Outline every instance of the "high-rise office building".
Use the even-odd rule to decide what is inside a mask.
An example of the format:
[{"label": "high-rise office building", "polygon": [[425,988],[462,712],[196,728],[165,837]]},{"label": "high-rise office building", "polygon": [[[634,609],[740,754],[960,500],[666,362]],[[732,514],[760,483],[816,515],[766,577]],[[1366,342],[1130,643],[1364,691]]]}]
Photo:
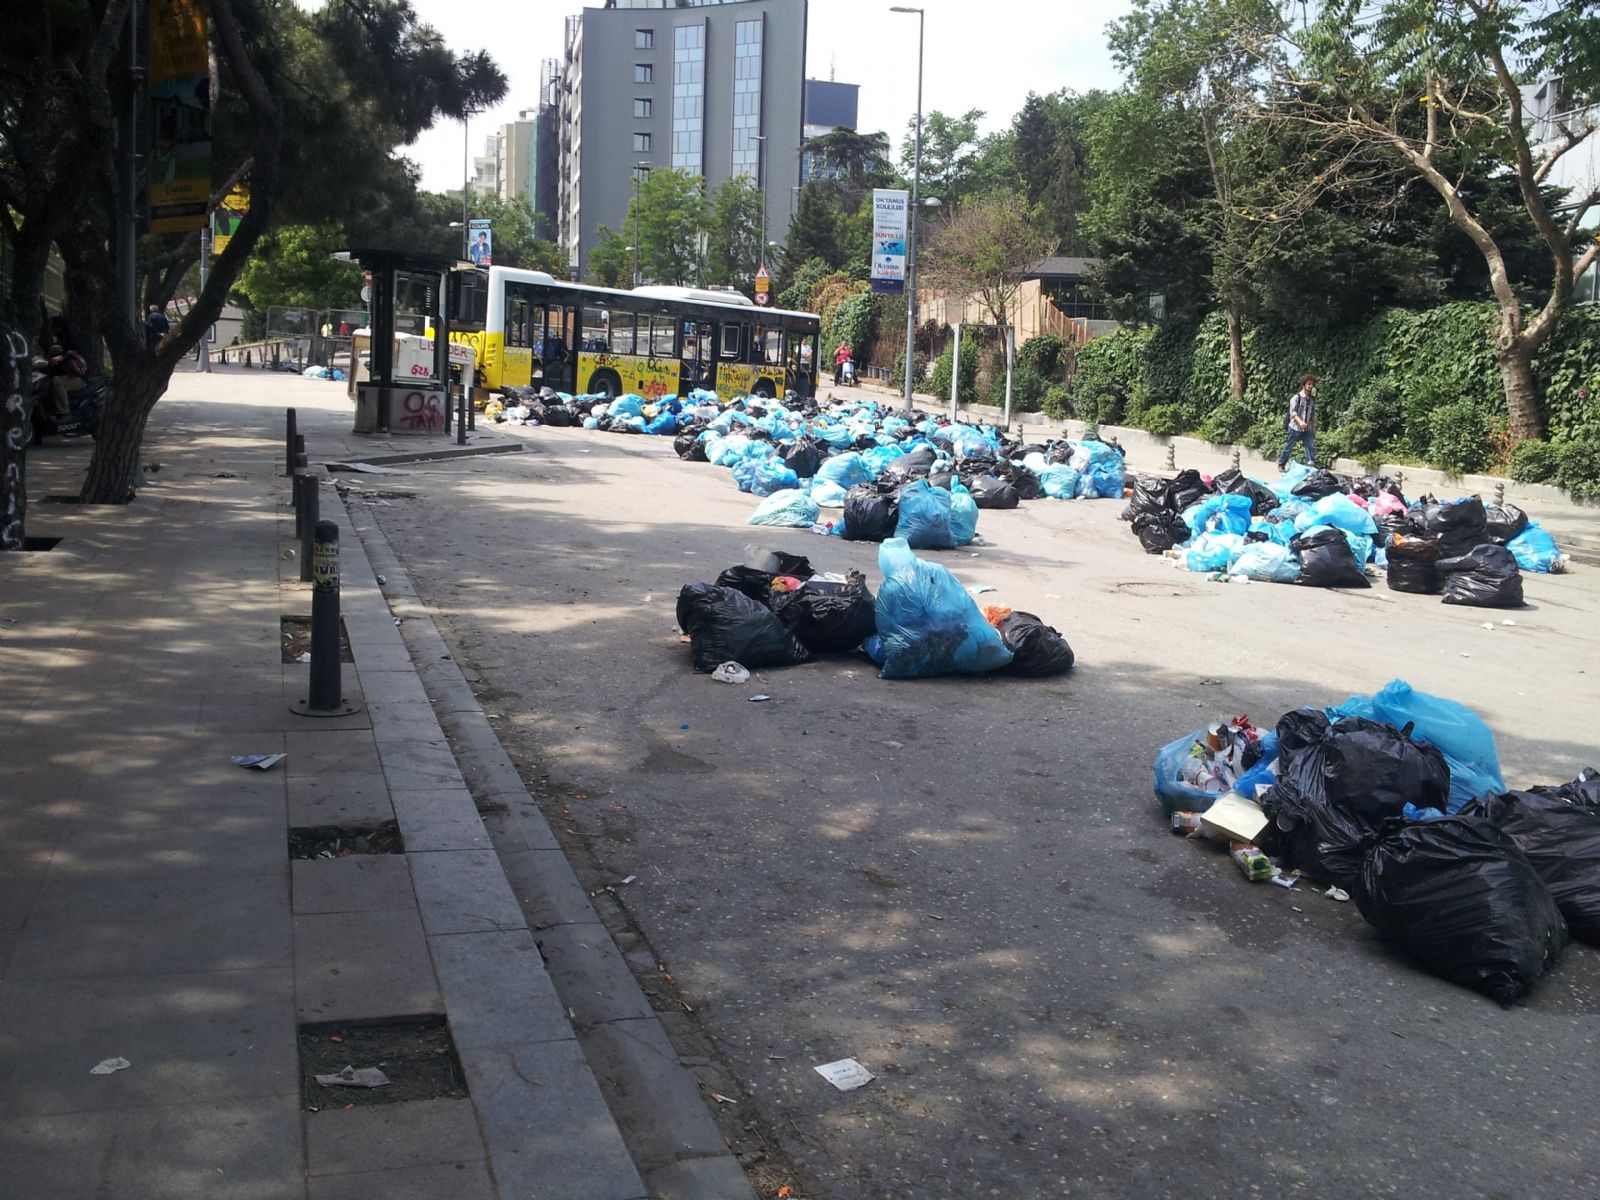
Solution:
[{"label": "high-rise office building", "polygon": [[[858,102],[859,86],[827,80],[807,79],[804,84],[803,140],[807,142],[839,128],[856,129],[858,120]],[[800,184],[832,173],[813,162],[811,153],[802,153]]]},{"label": "high-rise office building", "polygon": [[625,218],[637,181],[655,169],[672,168],[703,177],[709,192],[735,174],[749,178],[766,195],[766,239],[781,243],[790,223],[799,176],[803,118],[807,0],[614,0],[568,18],[561,80],[559,232],[575,274],[581,275],[602,224],[632,241]]}]

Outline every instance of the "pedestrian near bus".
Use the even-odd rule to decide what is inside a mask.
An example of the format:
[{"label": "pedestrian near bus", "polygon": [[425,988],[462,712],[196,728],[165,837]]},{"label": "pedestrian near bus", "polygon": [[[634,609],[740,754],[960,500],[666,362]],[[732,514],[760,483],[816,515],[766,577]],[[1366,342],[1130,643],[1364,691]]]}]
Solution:
[{"label": "pedestrian near bus", "polygon": [[848,341],[842,341],[837,348],[834,357],[834,384],[839,385],[842,380],[845,363],[851,360],[853,353],[852,349]]},{"label": "pedestrian near bus", "polygon": [[1286,443],[1278,462],[1279,471],[1285,470],[1293,452],[1296,442],[1303,443],[1307,467],[1315,465],[1314,443],[1315,421],[1315,390],[1317,381],[1315,375],[1307,374],[1302,377],[1300,390],[1290,398],[1285,426],[1287,437]]},{"label": "pedestrian near bus", "polygon": [[150,305],[145,320],[145,328],[147,348],[153,351],[170,330],[170,322],[158,305]]}]

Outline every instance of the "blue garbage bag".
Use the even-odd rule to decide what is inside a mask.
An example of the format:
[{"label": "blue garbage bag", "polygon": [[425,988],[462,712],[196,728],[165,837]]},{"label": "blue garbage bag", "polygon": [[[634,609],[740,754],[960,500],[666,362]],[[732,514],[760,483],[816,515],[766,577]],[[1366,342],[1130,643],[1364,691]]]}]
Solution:
[{"label": "blue garbage bag", "polygon": [[951,531],[957,546],[967,545],[975,538],[979,516],[979,510],[975,500],[968,489],[957,481],[952,481],[950,492],[951,496],[950,519]]},{"label": "blue garbage bag", "polygon": [[1530,521],[1522,533],[1508,542],[1505,547],[1513,554],[1521,570],[1536,573],[1549,573],[1564,569],[1564,557],[1553,537],[1536,522]]},{"label": "blue garbage bag", "polygon": [[1476,713],[1457,702],[1420,692],[1403,680],[1393,680],[1373,696],[1353,696],[1342,705],[1326,710],[1331,719],[1352,715],[1382,722],[1401,728],[1412,722],[1414,739],[1434,745],[1442,752],[1450,771],[1449,812],[1455,813],[1472,800],[1506,791],[1492,730]]},{"label": "blue garbage bag", "polygon": [[748,459],[734,466],[732,473],[740,491],[748,492],[765,497],[781,490],[799,488],[798,475],[778,459],[767,457],[756,459]]},{"label": "blue garbage bag", "polygon": [[597,430],[599,425],[598,418],[590,416],[583,421],[582,426],[585,430]]},{"label": "blue garbage bag", "polygon": [[854,443],[854,436],[841,425],[816,425],[811,431],[812,436],[827,443],[834,448],[841,450],[847,449]]},{"label": "blue garbage bag", "polygon": [[1312,502],[1295,517],[1297,531],[1304,532],[1313,526],[1321,524],[1330,525],[1349,533],[1371,536],[1377,532],[1377,526],[1369,510],[1342,493],[1335,493]]},{"label": "blue garbage bag", "polygon": [[1228,567],[1230,575],[1243,575],[1257,581],[1288,583],[1295,583],[1299,577],[1300,567],[1298,557],[1285,545],[1275,541],[1246,543]]},{"label": "blue garbage bag", "polygon": [[1037,473],[1042,487],[1046,495],[1058,499],[1071,499],[1077,496],[1082,477],[1079,472],[1063,464],[1049,464]]},{"label": "blue garbage bag", "polygon": [[892,446],[879,445],[860,453],[859,457],[872,478],[876,479],[899,458],[903,456],[904,451],[896,444]]},{"label": "blue garbage bag", "polygon": [[1209,531],[1243,536],[1250,529],[1252,501],[1247,494],[1209,494],[1186,509],[1181,515],[1192,535],[1198,535]]},{"label": "blue garbage bag", "polygon": [[840,508],[844,506],[847,493],[847,489],[830,480],[813,480],[812,497],[820,507],[833,508]]},{"label": "blue garbage bag", "polygon": [[1282,500],[1287,502],[1295,489],[1310,473],[1310,468],[1298,461],[1292,461],[1276,480],[1267,481],[1268,488]]},{"label": "blue garbage bag", "polygon": [[646,402],[643,397],[633,394],[625,394],[612,402],[607,411],[607,415],[615,419],[619,417],[641,416],[643,408]]},{"label": "blue garbage bag", "polygon": [[644,432],[646,425],[645,418],[641,415],[627,416],[613,420],[613,431],[621,425],[640,433]]},{"label": "blue garbage bag", "polygon": [[707,460],[716,466],[731,467],[743,461],[747,450],[752,446],[752,442],[745,435],[729,434],[714,440],[707,438]]},{"label": "blue garbage bag", "polygon": [[655,435],[668,435],[676,432],[678,422],[676,414],[670,411],[662,411],[645,426],[645,433]]},{"label": "blue garbage bag", "polygon": [[1093,462],[1083,471],[1077,494],[1080,499],[1107,498],[1120,499],[1124,495],[1125,481],[1121,456],[1113,453],[1114,462],[1109,460]]},{"label": "blue garbage bag", "polygon": [[[1180,776],[1181,768],[1192,747],[1207,735],[1202,730],[1163,746],[1158,752],[1154,765],[1154,790],[1167,816],[1179,811],[1205,812],[1225,793],[1209,792],[1185,783]],[[1277,737],[1275,732],[1264,731],[1261,737],[1262,755],[1255,766],[1244,772],[1237,780],[1232,790],[1253,800],[1256,796],[1256,785],[1275,783],[1274,766],[1277,756]]]},{"label": "blue garbage bag", "polygon": [[748,524],[757,525],[804,528],[808,529],[818,522],[819,509],[808,488],[778,490],[766,497],[748,520]]},{"label": "blue garbage bag", "polygon": [[1241,553],[1246,543],[1240,534],[1208,532],[1201,534],[1188,543],[1184,566],[1191,572],[1206,573],[1228,570],[1235,556]]},{"label": "blue garbage bag", "polygon": [[903,538],[886,539],[880,548],[879,565],[884,578],[877,597],[875,611],[878,634],[882,637],[884,657],[881,677],[887,679],[925,678],[951,673],[983,674],[1007,665],[1013,657],[995,628],[987,622],[966,589],[945,567],[916,558]]},{"label": "blue garbage bag", "polygon": [[920,478],[900,489],[898,516],[895,536],[905,540],[910,547],[920,549],[951,549],[957,544],[952,527],[952,497],[948,490],[932,486]]},{"label": "blue garbage bag", "polygon": [[1248,532],[1255,533],[1263,533],[1272,541],[1286,547],[1297,534],[1292,521],[1286,520],[1270,520],[1265,517],[1256,517],[1251,520]]},{"label": "blue garbage bag", "polygon": [[859,484],[871,481],[874,477],[865,464],[860,453],[851,451],[825,460],[818,469],[815,479],[834,483],[847,490]]}]

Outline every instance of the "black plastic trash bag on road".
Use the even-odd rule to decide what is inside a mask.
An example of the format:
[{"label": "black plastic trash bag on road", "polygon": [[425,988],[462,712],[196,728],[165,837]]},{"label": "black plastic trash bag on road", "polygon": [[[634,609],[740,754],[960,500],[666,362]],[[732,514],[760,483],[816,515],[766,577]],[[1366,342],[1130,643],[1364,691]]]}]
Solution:
[{"label": "black plastic trash bag on road", "polygon": [[1440,540],[1441,556],[1447,558],[1464,554],[1473,548],[1488,541],[1486,510],[1480,498],[1475,496],[1453,503],[1424,503],[1419,511],[1424,533]]},{"label": "black plastic trash bag on road", "polygon": [[780,449],[780,459],[785,466],[794,471],[799,478],[804,479],[814,477],[825,456],[822,446],[813,438],[803,437]]},{"label": "black plastic trash bag on road", "polygon": [[700,583],[686,585],[680,592],[675,610],[680,628],[689,636],[694,671],[708,674],[725,662],[734,661],[750,669],[796,665],[813,660],[811,652],[768,608],[739,591],[710,584]]},{"label": "black plastic trash bag on road", "polygon": [[1524,603],[1521,571],[1512,552],[1504,547],[1491,544],[1480,544],[1460,556],[1440,559],[1437,565],[1445,577],[1443,604],[1483,607],[1521,607]]},{"label": "black plastic trash bag on road", "polygon": [[1213,477],[1212,481],[1214,490],[1222,493],[1247,495],[1251,500],[1251,511],[1253,516],[1264,516],[1282,505],[1276,494],[1264,484],[1243,474],[1238,468],[1230,468]]},{"label": "black plastic trash bag on road", "polygon": [[1032,500],[1042,498],[1045,494],[1041,480],[1034,472],[1026,468],[1019,467],[1014,469],[1013,478],[1013,484],[1020,500]]},{"label": "black plastic trash bag on road", "polygon": [[700,437],[701,429],[681,431],[674,439],[674,449],[681,461],[706,462],[708,457],[704,441]]},{"label": "black plastic trash bag on road", "polygon": [[1191,532],[1180,516],[1169,511],[1161,510],[1153,512],[1143,512],[1133,518],[1133,529],[1146,553],[1159,554],[1189,539]]},{"label": "black plastic trash bag on road", "polygon": [[741,565],[725,569],[715,580],[715,586],[736,590],[766,607],[771,607],[771,583],[775,577],[773,573]]},{"label": "black plastic trash bag on road", "polygon": [[1009,509],[1018,507],[1020,497],[1017,488],[1011,483],[990,474],[974,476],[967,485],[978,508],[983,509]]},{"label": "black plastic trash bag on road", "polygon": [[848,653],[858,648],[864,640],[875,633],[875,598],[862,575],[853,571],[847,582],[841,583],[817,580],[807,581],[798,591],[772,593],[772,608],[778,617],[813,653]]},{"label": "black plastic trash bag on road", "polygon": [[1387,822],[1367,851],[1354,894],[1362,914],[1385,938],[1434,974],[1508,1005],[1527,993],[1543,973],[1555,965],[1567,943],[1568,931],[1550,890],[1511,836],[1482,816],[1456,815],[1413,823]]},{"label": "black plastic trash bag on road", "polygon": [[898,497],[893,494],[884,495],[874,484],[858,484],[847,492],[843,508],[844,538],[851,540],[880,542],[895,535],[899,514]]},{"label": "black plastic trash bag on road", "polygon": [[1439,552],[1438,544],[1432,540],[1415,537],[1404,537],[1387,548],[1387,585],[1392,590],[1415,594],[1437,594],[1444,589],[1444,576],[1438,568]]},{"label": "black plastic trash bag on road", "polygon": [[1552,894],[1573,938],[1600,948],[1600,782],[1583,777],[1558,787],[1540,787],[1479,799],[1463,810],[1467,814],[1484,816],[1516,841]]},{"label": "black plastic trash bag on road", "polygon": [[1302,500],[1309,501],[1318,500],[1337,493],[1345,493],[1352,490],[1354,481],[1349,478],[1321,468],[1310,471],[1292,490],[1292,495]]},{"label": "black plastic trash bag on road", "polygon": [[1215,490],[1208,486],[1198,471],[1194,469],[1185,469],[1177,474],[1169,483],[1166,494],[1166,504],[1173,512],[1180,513]]},{"label": "black plastic trash bag on road", "polygon": [[1005,645],[1013,654],[1012,660],[1001,673],[1022,677],[1039,678],[1063,674],[1071,670],[1075,661],[1074,652],[1063,636],[1032,613],[1015,611],[1001,620],[997,628]]},{"label": "black plastic trash bag on road", "polygon": [[1290,547],[1301,559],[1301,571],[1298,583],[1309,586],[1334,588],[1347,587],[1370,588],[1370,581],[1357,562],[1345,534],[1334,527],[1321,527],[1291,539]]},{"label": "black plastic trash bag on road", "polygon": [[1378,532],[1374,535],[1374,545],[1380,548],[1386,548],[1391,545],[1396,536],[1412,537],[1423,532],[1416,528],[1407,514],[1391,512],[1382,516],[1373,517]]},{"label": "black plastic trash bag on road", "polygon": [[747,547],[746,565],[774,576],[790,576],[802,580],[809,579],[817,573],[806,556],[760,547]]},{"label": "black plastic trash bag on road", "polygon": [[1518,506],[1509,504],[1486,507],[1485,532],[1489,539],[1497,544],[1503,545],[1515,538],[1527,528],[1529,521],[1527,513]]},{"label": "black plastic trash bag on road", "polygon": [[1170,498],[1174,481],[1155,476],[1137,476],[1133,481],[1130,502],[1122,515],[1123,519],[1132,521],[1142,514],[1179,511],[1172,505]]}]

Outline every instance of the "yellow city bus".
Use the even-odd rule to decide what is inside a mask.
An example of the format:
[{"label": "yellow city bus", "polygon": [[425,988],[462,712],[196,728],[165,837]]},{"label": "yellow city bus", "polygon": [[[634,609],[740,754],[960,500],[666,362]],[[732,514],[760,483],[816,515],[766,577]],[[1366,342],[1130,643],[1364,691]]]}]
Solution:
[{"label": "yellow city bus", "polygon": [[649,398],[684,395],[694,388],[714,389],[725,395],[810,398],[815,394],[821,320],[817,315],[758,307],[739,293],[651,285],[628,291],[558,281],[545,272],[497,267],[452,273],[450,315],[451,339],[474,346],[480,386],[493,393],[511,386],[548,386],[559,392],[610,395],[633,393]]}]

